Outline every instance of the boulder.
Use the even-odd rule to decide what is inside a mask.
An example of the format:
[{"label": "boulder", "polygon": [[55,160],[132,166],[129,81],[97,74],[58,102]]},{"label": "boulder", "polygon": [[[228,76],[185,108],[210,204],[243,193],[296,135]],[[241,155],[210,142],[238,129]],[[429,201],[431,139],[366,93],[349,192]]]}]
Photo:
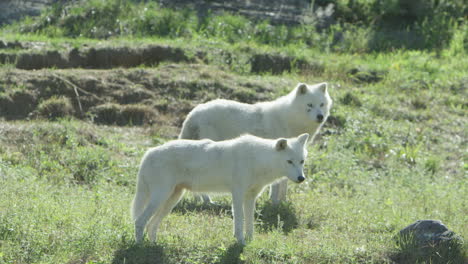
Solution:
[{"label": "boulder", "polygon": [[392,258],[398,263],[417,263],[421,262],[436,263],[465,263],[467,259],[463,250],[463,239],[445,226],[440,220],[418,220],[399,231],[398,235],[395,237],[399,251]]}]

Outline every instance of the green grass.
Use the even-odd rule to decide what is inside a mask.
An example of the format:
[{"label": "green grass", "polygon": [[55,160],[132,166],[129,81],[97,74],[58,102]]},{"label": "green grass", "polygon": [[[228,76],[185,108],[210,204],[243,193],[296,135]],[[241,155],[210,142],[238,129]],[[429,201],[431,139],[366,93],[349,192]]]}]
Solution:
[{"label": "green grass", "polygon": [[[191,202],[183,202],[163,223],[159,242],[135,246],[129,208],[134,190],[138,162],[146,149],[174,137],[177,131],[166,131],[158,125],[137,128],[98,126],[82,121],[58,121],[2,122],[0,137],[1,198],[0,203],[0,260],[4,262],[29,263],[153,263],[155,259],[170,263],[386,263],[400,251],[393,238],[400,229],[418,219],[439,219],[463,238],[468,237],[465,196],[467,192],[466,177],[466,101],[466,76],[463,71],[467,59],[421,52],[398,52],[384,54],[358,55],[336,54],[328,60],[324,58],[324,71],[319,75],[304,75],[300,72],[276,77],[229,73],[222,78],[227,88],[260,81],[272,83],[272,91],[267,90],[267,97],[272,98],[287,92],[297,80],[313,83],[327,79],[331,84],[330,92],[335,102],[332,115],[337,121],[324,127],[320,136],[310,148],[309,179],[302,185],[290,185],[287,203],[278,209],[269,205],[266,193],[259,201],[255,240],[243,249],[237,246],[231,233],[232,221],[229,209],[230,198],[224,196],[216,199],[221,207],[205,208]],[[384,71],[381,81],[368,83],[354,78],[348,71],[358,67],[362,72]],[[165,72],[173,66],[161,65],[160,74],[181,84],[187,81],[179,73]],[[201,67],[203,79],[220,81],[219,70]],[[190,78],[200,78],[190,73],[191,65],[180,64],[174,69]],[[426,261],[438,264],[435,258]]]},{"label": "green grass", "polygon": [[[386,263],[399,251],[392,238],[402,228],[416,220],[430,218],[439,219],[462,237],[467,237],[466,218],[467,206],[463,198],[467,191],[464,161],[466,144],[463,140],[466,106],[461,98],[463,74],[455,70],[448,74],[447,69],[465,62],[453,59],[436,57],[423,53],[402,53],[370,57],[342,56],[337,58],[344,65],[349,61],[370,69],[381,69],[395,64],[382,81],[375,83],[356,83],[344,73],[334,76],[326,70],[322,78],[332,80],[331,94],[336,102],[331,114],[342,122],[337,125],[326,124],[322,134],[310,148],[309,179],[302,185],[290,185],[287,203],[277,210],[269,204],[265,195],[259,200],[255,240],[244,248],[238,247],[231,233],[232,221],[229,209],[230,198],[223,196],[216,199],[221,206],[205,208],[188,201],[184,202],[163,222],[160,239],[157,244],[148,243],[138,246],[134,244],[129,208],[133,193],[138,163],[145,149],[168,139],[160,137],[159,127],[123,128],[99,126],[80,121],[35,122],[8,122],[2,124],[1,148],[2,198],[1,203],[1,257],[4,262],[35,263],[151,263],[156,260],[172,263]],[[318,78],[298,75],[283,75],[288,80],[297,79],[312,82]],[[288,91],[287,82],[276,88],[273,97]],[[254,80],[255,76],[242,76]]]},{"label": "green grass", "polygon": [[[93,0],[76,3],[55,4],[38,18],[28,19],[4,28],[3,32],[37,33],[49,37],[60,37],[105,39],[117,37],[139,37],[152,36],[164,38],[211,39],[221,40],[232,44],[242,42],[279,47],[284,47],[294,43],[322,51],[355,52],[390,51],[396,48],[409,49],[442,50],[452,45],[451,40],[460,35],[466,35],[466,25],[465,20],[467,7],[462,0],[442,1],[415,1],[411,3],[389,0],[383,1],[369,0],[349,1],[342,0],[334,1],[311,1],[312,9],[302,14],[311,17],[308,22],[304,21],[295,25],[277,25],[267,20],[254,21],[237,14],[208,12],[205,17],[199,17],[193,8],[187,7],[175,10],[162,7],[153,2],[135,3],[117,0]],[[323,6],[333,3],[336,23],[324,30],[316,29],[317,18],[315,12],[319,6]],[[461,42],[461,46],[466,50],[466,43]]]},{"label": "green grass", "polygon": [[[229,209],[229,198],[223,197],[216,199],[220,206],[198,210],[196,205],[184,202],[163,222],[160,239],[157,244],[145,243],[139,247],[133,243],[133,228],[129,214],[129,206],[134,189],[136,169],[143,150],[153,144],[146,139],[158,134],[149,129],[101,127],[73,121],[23,123],[19,122],[4,124],[2,128],[10,142],[7,149],[2,148],[1,176],[2,186],[0,207],[2,212],[0,220],[1,255],[3,262],[34,263],[60,263],[74,261],[88,263],[153,263],[157,258],[169,263],[235,263],[239,261],[249,263],[357,263],[387,263],[389,257],[396,249],[392,242],[397,231],[417,219],[433,218],[440,219],[459,234],[466,237],[466,203],[461,197],[467,191],[466,180],[461,172],[448,174],[441,168],[429,173],[425,166],[424,146],[411,161],[390,151],[401,147],[397,138],[413,126],[402,128],[381,120],[374,121],[380,125],[383,141],[388,141],[388,147],[380,140],[372,139],[367,151],[352,145],[357,133],[375,138],[378,131],[368,119],[366,114],[355,114],[339,134],[326,136],[310,148],[312,157],[307,163],[314,167],[306,184],[290,185],[288,201],[276,215],[264,195],[258,204],[257,229],[255,240],[242,249],[237,246],[231,233],[232,221]],[[94,179],[78,180],[73,177],[74,167],[93,168]],[[57,160],[57,171],[39,167],[37,160],[44,165]],[[355,121],[363,124],[358,132],[352,125]]]},{"label": "green grass", "polygon": [[[53,78],[39,87],[21,84],[21,78],[40,79],[52,73],[78,84],[79,76],[93,78],[104,87],[91,89],[81,95],[83,103],[91,91],[107,104],[140,113],[156,107],[155,122],[136,127],[132,121],[119,127],[93,124],[90,112],[79,121],[69,116],[52,121],[37,119],[27,114],[35,109],[24,108],[17,114],[30,120],[0,121],[0,263],[375,263],[393,263],[409,251],[398,244],[395,236],[400,229],[419,219],[438,219],[466,240],[468,236],[467,171],[467,87],[466,24],[440,25],[453,31],[454,36],[440,43],[425,31],[432,42],[421,50],[409,50],[393,43],[381,52],[371,51],[368,42],[375,24],[356,28],[343,22],[321,35],[314,31],[307,35],[320,43],[318,48],[303,39],[299,41],[293,37],[307,27],[270,27],[267,21],[255,23],[235,15],[212,16],[199,27],[192,14],[163,10],[151,4],[135,4],[126,15],[108,3],[120,4],[124,2],[95,1],[72,10],[56,24],[46,25],[34,33],[18,33],[17,29],[45,21],[46,16],[1,29],[4,41],[43,42],[46,49],[61,51],[86,45],[93,47],[140,47],[151,43],[180,48],[193,57],[201,51],[207,60],[197,60],[192,64],[163,63],[157,66],[141,66],[135,69],[92,70],[80,69],[63,70],[49,69],[35,72],[17,71],[13,63],[0,66],[4,82],[16,79],[16,84],[0,85],[0,109],[8,109],[17,98],[36,98],[43,117],[52,117],[70,105],[64,90],[48,84]],[[180,129],[174,125],[184,118],[182,108],[220,96],[250,102],[263,98],[273,98],[286,93],[298,82],[316,83],[328,80],[334,104],[331,117],[309,149],[307,181],[300,185],[290,184],[287,201],[276,208],[270,204],[266,193],[258,200],[254,240],[243,248],[235,243],[229,195],[215,196],[216,206],[200,205],[189,194],[163,222],[157,243],[135,244],[129,208],[134,194],[137,169],[141,158],[146,149],[176,137]],[[303,59],[315,66],[308,68],[293,66],[291,71],[272,76],[268,73],[252,74],[249,61],[256,53],[289,56],[296,62]],[[388,18],[392,14],[401,18],[396,2],[350,1],[335,1],[339,13],[349,22],[353,21],[352,13],[357,10],[356,17],[372,14]],[[105,40],[90,31],[95,25],[104,29],[117,21],[102,19],[102,24],[82,19],[94,7],[100,15],[103,9],[120,16],[119,36]],[[462,263],[468,261],[467,243],[448,257],[442,251],[418,261],[422,263]],[[344,34],[364,37],[331,47],[331,34],[345,29]],[[239,29],[256,30],[255,39],[244,39],[251,33],[239,34]],[[134,24],[128,24],[133,15],[132,11],[142,13]],[[153,100],[139,105],[138,98],[146,96]],[[140,26],[135,32],[124,31],[131,26]],[[30,52],[16,49],[4,53]],[[426,21],[425,30],[435,27]],[[144,7],[155,7],[143,14]],[[437,19],[448,23],[441,14]],[[144,86],[149,79],[154,86]],[[439,10],[447,8],[445,0]],[[353,10],[348,2],[357,3]],[[415,22],[424,23],[423,16]],[[88,96],[89,103],[97,98]]]}]

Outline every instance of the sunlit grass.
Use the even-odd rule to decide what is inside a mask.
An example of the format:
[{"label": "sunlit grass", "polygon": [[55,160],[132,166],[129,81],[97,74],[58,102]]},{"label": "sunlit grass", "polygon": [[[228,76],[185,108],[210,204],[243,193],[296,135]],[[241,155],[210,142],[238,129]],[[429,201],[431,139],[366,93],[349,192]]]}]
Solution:
[{"label": "sunlit grass", "polygon": [[[158,75],[155,79],[173,87],[170,98],[157,98],[159,105],[167,105],[169,100],[188,101],[181,96],[189,90],[200,100],[219,97],[218,90],[209,87],[222,85],[226,95],[251,100],[260,97],[252,87],[261,87],[261,98],[274,98],[289,92],[297,82],[313,83],[327,81],[334,101],[331,118],[309,149],[307,181],[300,185],[290,184],[287,202],[276,208],[269,203],[267,193],[263,194],[257,204],[255,237],[244,249],[235,243],[229,195],[214,196],[216,206],[201,206],[189,194],[162,223],[158,242],[135,245],[129,210],[135,187],[136,174],[141,157],[146,149],[176,137],[178,130],[174,127],[167,130],[159,124],[117,127],[92,124],[88,118],[80,121],[67,117],[54,122],[41,120],[15,121],[0,121],[0,263],[340,263],[392,263],[392,256],[400,250],[395,243],[395,236],[400,229],[419,219],[438,219],[463,238],[468,238],[466,195],[468,191],[466,172],[467,80],[468,57],[463,47],[463,27],[458,28],[448,49],[433,51],[397,50],[390,52],[371,52],[365,48],[365,38],[336,53],[331,48],[311,46],[304,41],[286,41],[273,38],[286,32],[284,28],[269,29],[266,23],[255,25],[264,30],[261,41],[245,38],[237,30],[250,22],[241,17],[227,16],[214,18],[207,34],[169,30],[149,37],[146,33],[114,36],[100,39],[89,36],[65,36],[63,29],[51,27],[40,33],[17,33],[19,25],[1,29],[3,41],[43,43],[44,49],[64,51],[74,48],[105,47],[140,47],[153,44],[180,48],[192,58],[204,53],[206,60],[196,60],[191,64],[162,63],[157,66],[138,66],[142,73]],[[310,69],[295,67],[274,77],[270,73],[254,74],[250,68],[250,59],[257,54],[290,56],[293,62],[303,58],[317,67]],[[15,85],[0,87],[0,99],[8,98],[31,87]],[[0,66],[5,78],[18,74],[13,61]],[[92,74],[86,69],[72,69],[59,72],[68,76]],[[31,52],[25,49],[3,49],[2,53]],[[119,73],[131,72],[138,76],[136,69],[119,69]],[[101,8],[107,8],[102,1],[93,1]],[[75,13],[85,12],[83,7],[76,7]],[[226,19],[230,24],[218,25]],[[93,76],[106,73],[95,71]],[[464,258],[468,255],[465,243]],[[438,263],[436,258],[427,263]]]}]

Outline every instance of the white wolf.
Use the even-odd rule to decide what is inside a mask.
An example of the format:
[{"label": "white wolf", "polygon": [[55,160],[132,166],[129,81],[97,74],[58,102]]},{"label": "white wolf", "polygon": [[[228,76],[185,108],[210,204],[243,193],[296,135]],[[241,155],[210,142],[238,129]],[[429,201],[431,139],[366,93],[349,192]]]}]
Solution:
[{"label": "white wolf", "polygon": [[[179,139],[209,139],[217,141],[233,138],[246,133],[265,138],[295,137],[303,133],[311,133],[312,139],[327,119],[332,105],[332,100],[328,94],[327,83],[321,83],[313,85],[308,85],[300,82],[290,93],[273,101],[256,103],[252,105],[228,100],[214,100],[197,106],[189,113],[183,124]],[[277,204],[286,197],[287,183],[285,180],[272,185],[271,192],[271,197],[273,204]],[[203,198],[207,203],[212,200],[205,194]]]},{"label": "white wolf", "polygon": [[305,147],[309,134],[303,134],[296,138],[264,139],[250,135],[246,135],[230,140],[216,142],[208,139],[202,140],[175,140],[147,151],[143,158],[139,169],[136,192],[132,207],[132,214],[135,225],[135,236],[138,243],[142,241],[145,226],[148,232],[150,240],[155,241],[157,229],[163,217],[170,213],[182,196],[185,190],[190,190],[196,192],[232,192],[234,223],[234,234],[240,244],[245,244],[244,231],[244,215],[246,236],[248,240],[252,239],[255,205],[256,199],[266,185],[286,176],[291,180],[298,183],[304,181],[303,166],[308,153]]}]

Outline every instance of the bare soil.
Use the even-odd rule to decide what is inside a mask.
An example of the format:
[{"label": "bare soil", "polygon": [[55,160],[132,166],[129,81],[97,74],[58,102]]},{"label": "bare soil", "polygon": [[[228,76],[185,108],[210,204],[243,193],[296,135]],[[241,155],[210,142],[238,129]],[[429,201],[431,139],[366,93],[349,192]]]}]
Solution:
[{"label": "bare soil", "polygon": [[[263,80],[229,74],[207,65],[183,64],[168,64],[153,68],[135,68],[131,69],[121,68],[108,70],[80,69],[61,69],[23,70],[6,67],[0,70],[0,118],[11,120],[57,117],[70,115],[80,119],[88,119],[100,124],[127,125],[140,125],[156,123],[173,126],[180,126],[185,116],[196,104],[218,98],[227,98],[249,103],[270,99],[273,91],[279,86],[284,88],[294,84],[286,82],[280,83],[274,80]],[[44,114],[44,109],[51,111]],[[56,113],[62,110],[67,113]],[[66,107],[71,104],[72,108]]]},{"label": "bare soil", "polygon": [[165,45],[145,44],[130,47],[125,45],[113,46],[109,43],[88,45],[84,45],[78,48],[65,44],[51,46],[50,44],[42,42],[32,42],[4,41],[0,40],[0,64],[9,64],[18,69],[33,70],[48,68],[65,69],[75,68],[96,69],[110,69],[119,67],[126,68],[145,66],[156,66],[162,63],[199,63],[215,65],[221,64],[228,67],[242,67],[244,71],[256,74],[266,73],[277,75],[294,70],[313,72],[321,72],[325,69],[322,64],[291,56],[275,53],[260,53],[248,52],[241,56],[228,51],[206,50],[202,48],[187,50],[177,47],[173,47]]},{"label": "bare soil", "polygon": [[[323,65],[279,54],[249,54],[250,58],[240,58],[227,51],[190,51],[164,45],[112,46],[108,43],[91,46],[73,47],[66,43],[25,42],[0,40],[0,64],[5,64],[0,69],[0,119],[15,120],[42,118],[53,120],[70,116],[99,124],[118,125],[137,125],[156,124],[161,126],[180,127],[187,113],[197,104],[218,98],[230,99],[247,103],[269,100],[276,96],[279,91],[287,91],[297,84],[293,80],[273,76],[267,77],[257,76],[266,72],[276,75],[296,69],[319,73],[324,70]],[[255,75],[233,73],[230,68],[235,64],[244,66]],[[329,122],[340,127],[344,121],[338,118],[330,117]]]}]

